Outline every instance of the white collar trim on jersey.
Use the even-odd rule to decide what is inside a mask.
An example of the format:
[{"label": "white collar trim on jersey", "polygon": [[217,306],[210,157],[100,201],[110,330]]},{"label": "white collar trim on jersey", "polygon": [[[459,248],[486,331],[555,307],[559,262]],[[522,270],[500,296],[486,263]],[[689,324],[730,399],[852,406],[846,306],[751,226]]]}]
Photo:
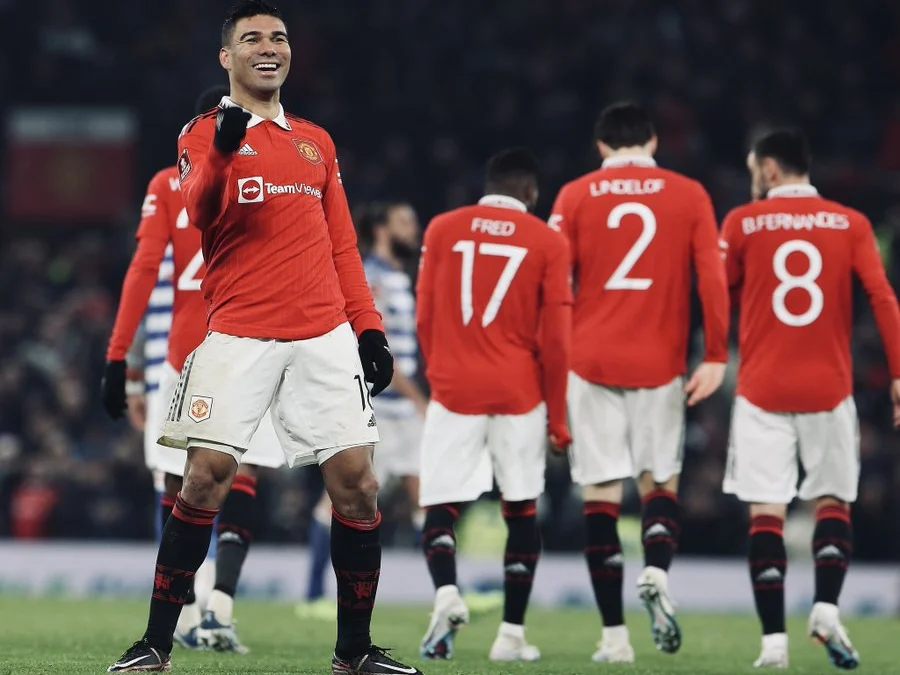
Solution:
[{"label": "white collar trim on jersey", "polygon": [[787,184],[775,187],[770,189],[767,194],[767,198],[813,197],[819,194],[817,190],[813,185],[806,183],[796,183],[794,184]]},{"label": "white collar trim on jersey", "polygon": [[656,167],[657,165],[653,158],[645,155],[621,155],[619,156],[610,157],[602,161],[601,168],[618,168],[630,165],[645,167]]},{"label": "white collar trim on jersey", "polygon": [[506,195],[494,194],[489,194],[484,196],[478,201],[478,205],[512,209],[527,213],[528,209],[525,203],[515,198]]},{"label": "white collar trim on jersey", "polygon": [[[286,119],[283,107],[279,103],[279,114],[271,120],[286,131],[291,131],[293,130],[290,124]],[[251,115],[251,119],[248,123],[247,128],[253,127],[265,121],[265,119],[249,111]],[[228,96],[224,96],[219,103],[219,107],[240,107]]]}]

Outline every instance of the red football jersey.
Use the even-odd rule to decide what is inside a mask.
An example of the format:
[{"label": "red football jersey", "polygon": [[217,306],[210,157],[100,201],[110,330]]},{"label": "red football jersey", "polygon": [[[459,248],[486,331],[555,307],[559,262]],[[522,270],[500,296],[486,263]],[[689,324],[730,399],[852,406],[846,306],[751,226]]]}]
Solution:
[{"label": "red football jersey", "polygon": [[599,169],[564,186],[556,200],[550,222],[561,227],[570,239],[575,290],[572,370],[587,381],[611,387],[650,388],[664,385],[685,372],[690,323],[692,268],[696,271],[705,327],[706,361],[727,362],[729,302],[714,210],[707,192],[698,182],[659,167],[647,156],[608,158]]},{"label": "red football jersey", "polygon": [[116,320],[107,355],[109,360],[123,360],[133,340],[137,328],[147,309],[148,302],[158,277],[159,268],[169,242],[173,245],[174,268],[173,279],[174,294],[172,326],[169,337],[168,361],[176,370],[180,370],[187,356],[202,340],[206,332],[206,305],[200,292],[201,282],[205,268],[200,247],[200,232],[189,226],[187,212],[183,205],[177,168],[170,167],[157,173],[149,184],[142,210],[142,219],[137,232],[138,245],[125,279]]},{"label": "red football jersey", "polygon": [[[501,195],[487,195],[475,206],[467,206],[435,217],[426,229],[417,290],[417,325],[433,399],[459,414],[523,414],[533,409],[545,398],[543,390],[550,389],[547,402],[549,421],[565,424],[565,380],[567,376],[568,339],[540,334],[540,330],[567,333],[569,325],[551,326],[541,320],[551,307],[567,307],[572,303],[566,238],[539,219],[527,213],[524,203]],[[558,382],[546,384],[544,374]]]},{"label": "red football jersey", "polygon": [[740,305],[740,363],[738,393],[762,409],[773,412],[796,413],[829,411],[853,393],[851,346],[852,329],[852,277],[856,273],[868,295],[884,342],[892,378],[900,378],[900,313],[895,295],[888,281],[869,220],[859,212],[820,197],[813,185],[780,186],[769,191],[768,198],[733,209],[724,220],[722,235],[729,285],[738,290]]},{"label": "red football jersey", "polygon": [[[239,151],[226,156],[212,146],[218,107],[193,119],[179,135],[179,170],[185,203],[192,224],[200,229],[207,272],[202,291],[210,304],[209,329],[241,337],[297,340],[321,336],[348,319],[358,335],[366,329],[383,330],[381,318],[374,305],[357,248],[357,240],[341,180],[334,143],[324,128],[282,112],[273,121],[252,116]],[[226,96],[223,105],[234,105]]]}]

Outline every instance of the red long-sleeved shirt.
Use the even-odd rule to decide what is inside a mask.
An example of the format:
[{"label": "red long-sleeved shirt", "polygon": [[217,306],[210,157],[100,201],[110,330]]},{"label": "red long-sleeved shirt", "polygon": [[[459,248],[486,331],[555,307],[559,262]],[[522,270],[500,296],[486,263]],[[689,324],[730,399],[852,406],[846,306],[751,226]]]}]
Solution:
[{"label": "red long-sleeved shirt", "polygon": [[478,204],[436,216],[425,233],[417,293],[417,328],[434,400],[460,414],[508,415],[525,414],[545,400],[551,429],[566,424],[566,386],[569,366],[571,299],[566,238],[526,211],[520,201],[490,194]]},{"label": "red long-sleeved shirt", "polygon": [[811,185],[794,185],[772,189],[767,199],[741,206],[729,213],[723,224],[722,239],[729,285],[740,294],[740,365],[737,393],[766,411],[789,413],[821,412],[831,410],[852,393],[852,278],[856,274],[868,295],[883,341],[892,378],[900,378],[900,314],[897,299],[887,279],[869,219],[859,212],[821,197]]},{"label": "red long-sleeved shirt", "polygon": [[728,356],[729,300],[714,211],[709,196],[700,184],[677,173],[658,168],[650,157],[619,157],[605,161],[603,167],[564,186],[557,198],[550,222],[567,233],[571,244],[572,266],[576,289],[573,327],[572,370],[585,380],[610,387],[649,388],[665,385],[685,372],[690,323],[692,269],[696,271],[704,321],[706,362],[727,362]]},{"label": "red long-sleeved shirt", "polygon": [[191,222],[202,231],[203,254],[208,268],[202,289],[210,305],[209,330],[242,337],[296,340],[323,335],[348,319],[357,334],[369,329],[383,330],[380,314],[376,311],[357,248],[357,241],[339,171],[334,143],[324,128],[282,112],[274,121],[252,116],[239,152],[227,156],[213,146],[217,109],[191,120],[179,136],[179,168],[184,200]]}]

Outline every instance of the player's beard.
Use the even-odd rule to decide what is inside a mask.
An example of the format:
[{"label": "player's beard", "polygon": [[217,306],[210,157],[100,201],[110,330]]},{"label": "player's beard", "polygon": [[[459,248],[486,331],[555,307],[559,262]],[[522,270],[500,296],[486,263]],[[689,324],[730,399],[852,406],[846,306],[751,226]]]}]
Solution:
[{"label": "player's beard", "polygon": [[399,239],[391,239],[391,251],[393,256],[400,261],[408,261],[413,259],[419,254],[419,247],[418,243],[411,243],[407,241]]}]

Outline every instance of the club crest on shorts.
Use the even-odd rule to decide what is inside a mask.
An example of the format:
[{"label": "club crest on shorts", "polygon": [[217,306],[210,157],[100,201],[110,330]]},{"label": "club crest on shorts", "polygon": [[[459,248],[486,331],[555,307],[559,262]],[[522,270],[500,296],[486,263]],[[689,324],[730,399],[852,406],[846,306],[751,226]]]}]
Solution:
[{"label": "club crest on shorts", "polygon": [[198,422],[204,421],[210,417],[213,400],[212,397],[195,395],[191,397],[188,415],[193,421]]},{"label": "club crest on shorts", "polygon": [[323,161],[321,153],[315,143],[309,140],[299,139],[292,139],[295,146],[302,157],[314,165],[318,165]]}]

